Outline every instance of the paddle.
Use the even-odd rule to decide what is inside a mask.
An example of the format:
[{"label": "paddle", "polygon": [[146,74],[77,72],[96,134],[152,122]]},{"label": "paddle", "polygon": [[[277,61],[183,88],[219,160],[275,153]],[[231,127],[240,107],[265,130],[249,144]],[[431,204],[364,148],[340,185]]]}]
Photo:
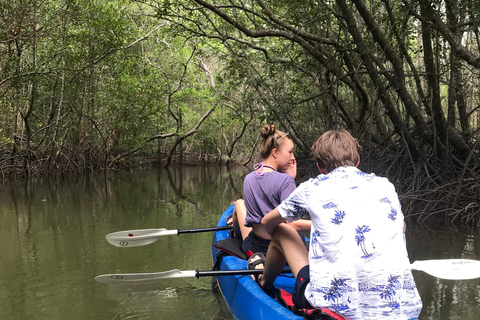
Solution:
[{"label": "paddle", "polygon": [[168,230],[164,228],[156,229],[145,229],[122,231],[111,233],[106,236],[106,240],[111,244],[118,247],[135,247],[140,246],[147,245],[154,242],[163,236],[176,235],[187,233],[192,233],[205,232],[227,230],[234,228],[231,226],[222,226],[220,227],[213,227],[192,229],[178,230],[179,229]]},{"label": "paddle", "polygon": [[[110,274],[100,275],[94,278],[97,282],[108,283],[148,283],[159,280],[182,278],[193,278],[217,276],[248,275],[255,274],[262,274],[264,269],[257,269],[251,270],[247,269],[229,270],[217,270],[209,271],[189,270],[183,271],[176,269],[165,271],[166,272],[148,273],[140,273],[118,274]],[[292,272],[287,267],[283,272]]]},{"label": "paddle", "polygon": [[[143,283],[161,280],[179,278],[186,278],[214,276],[241,275],[264,273],[262,269],[254,270],[229,270],[207,271],[190,270],[182,271],[175,269],[169,271],[153,273],[108,274],[100,275],[95,278],[95,281],[107,283],[119,283],[123,282],[138,283]],[[472,279],[480,277],[480,261],[476,260],[462,259],[440,259],[436,260],[415,261],[411,266],[412,269],[422,271],[438,278],[452,280],[463,280]]]},{"label": "paddle", "polygon": [[472,279],[480,277],[480,261],[476,260],[464,259],[439,259],[435,260],[415,261],[411,266],[412,269],[422,271],[438,278],[450,280],[465,280]]}]

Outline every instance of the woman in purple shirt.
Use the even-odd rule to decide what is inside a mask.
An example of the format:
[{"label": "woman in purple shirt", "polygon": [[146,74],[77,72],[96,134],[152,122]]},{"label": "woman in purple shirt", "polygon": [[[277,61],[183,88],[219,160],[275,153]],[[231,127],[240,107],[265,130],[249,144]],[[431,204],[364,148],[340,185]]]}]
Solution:
[{"label": "woman in purple shirt", "polygon": [[[297,171],[294,153],[294,145],[288,134],[275,129],[275,125],[265,125],[261,131],[262,140],[260,154],[263,161],[254,165],[254,170],[245,177],[243,191],[244,200],[236,200],[233,221],[237,236],[239,230],[243,239],[242,250],[248,254],[260,252],[266,254],[271,237],[261,223],[262,218],[269,212],[275,208],[295,190],[296,186],[294,180]],[[310,230],[310,220],[300,220],[290,224],[300,231]]]}]

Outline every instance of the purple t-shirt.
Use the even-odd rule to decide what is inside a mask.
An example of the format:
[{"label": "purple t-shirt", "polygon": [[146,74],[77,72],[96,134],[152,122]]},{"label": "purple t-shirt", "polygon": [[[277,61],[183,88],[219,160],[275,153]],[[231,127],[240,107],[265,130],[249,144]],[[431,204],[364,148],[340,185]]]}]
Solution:
[{"label": "purple t-shirt", "polygon": [[277,171],[267,172],[262,175],[258,175],[256,171],[253,171],[248,174],[244,180],[243,192],[244,200],[247,212],[245,222],[245,226],[249,227],[253,224],[259,224],[265,215],[274,209],[294,191],[296,187],[294,180],[290,175],[278,172]]}]

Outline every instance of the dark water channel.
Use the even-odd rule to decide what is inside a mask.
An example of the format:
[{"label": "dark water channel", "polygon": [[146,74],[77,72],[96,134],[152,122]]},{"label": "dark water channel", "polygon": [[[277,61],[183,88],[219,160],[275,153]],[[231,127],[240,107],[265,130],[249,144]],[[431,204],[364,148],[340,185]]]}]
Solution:
[{"label": "dark water channel", "polygon": [[[177,168],[128,172],[111,172],[106,175],[87,176],[59,181],[39,181],[4,183],[0,188],[0,319],[70,319],[232,319],[220,296],[212,293],[210,279],[180,279],[164,281],[149,286],[110,286],[92,281],[96,275],[107,273],[148,272],[164,271],[177,268],[183,270],[197,269],[206,270],[211,267],[211,234],[203,233],[164,237],[147,246],[132,248],[116,248],[105,241],[105,234],[128,229],[156,228],[181,229],[214,226],[219,215],[233,200],[241,196],[242,176],[249,170],[242,167],[184,167]],[[440,280],[420,272],[414,272],[415,278],[424,303],[421,319],[480,319],[480,280],[449,281]],[[480,259],[480,246],[477,233],[449,230],[427,230],[416,227],[409,227],[407,239],[411,260],[447,258],[463,258]]]}]

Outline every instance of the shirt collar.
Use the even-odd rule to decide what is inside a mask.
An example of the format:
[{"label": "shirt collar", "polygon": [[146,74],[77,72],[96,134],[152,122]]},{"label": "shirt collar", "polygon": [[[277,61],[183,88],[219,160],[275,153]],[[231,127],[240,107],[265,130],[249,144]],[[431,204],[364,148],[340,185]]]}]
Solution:
[{"label": "shirt collar", "polygon": [[343,167],[338,167],[327,174],[325,175],[321,174],[318,176],[326,176],[339,173],[353,173],[360,172],[360,171],[357,167],[351,166],[341,166]]}]

